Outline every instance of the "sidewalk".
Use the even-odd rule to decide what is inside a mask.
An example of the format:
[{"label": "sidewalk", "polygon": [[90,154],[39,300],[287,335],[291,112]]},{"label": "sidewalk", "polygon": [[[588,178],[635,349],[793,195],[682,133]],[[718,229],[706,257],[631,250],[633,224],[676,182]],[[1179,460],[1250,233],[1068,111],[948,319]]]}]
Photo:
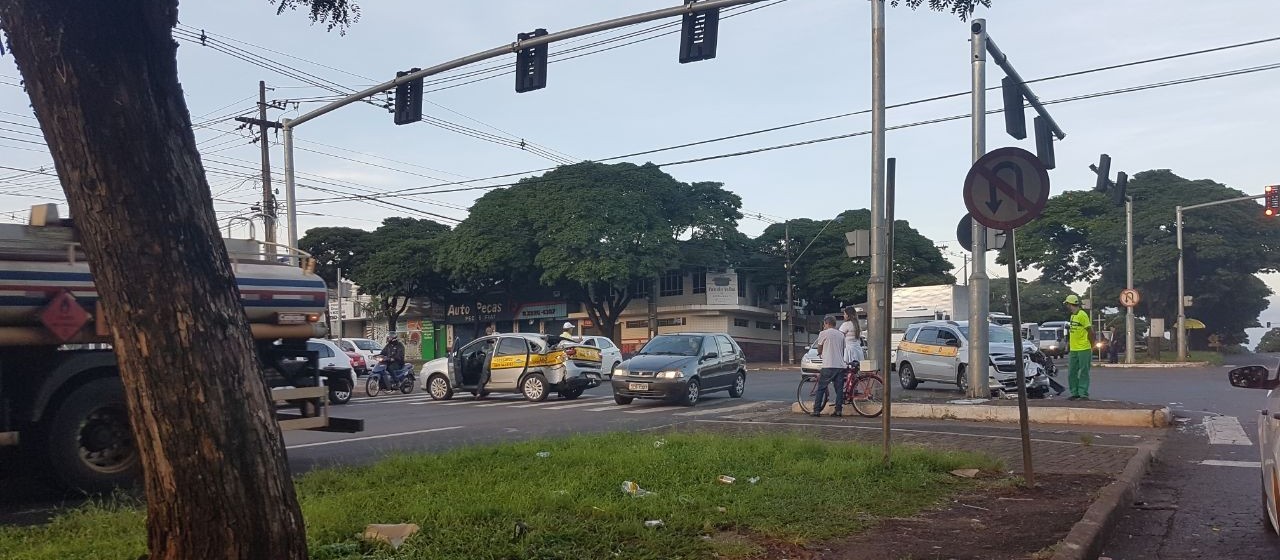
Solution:
[{"label": "sidewalk", "polygon": [[[1041,558],[1047,560],[1079,560],[1096,557],[1123,507],[1132,501],[1135,490],[1163,440],[1165,429],[1050,430],[1033,428],[1031,436],[1032,462],[1037,481],[1036,489],[1008,484],[1009,479],[987,481],[974,490],[912,518],[888,520],[847,538],[776,551],[791,558],[850,559],[897,557],[984,559]],[[1009,477],[1022,475],[1021,441],[1015,426],[949,421],[895,420],[891,432],[894,449],[910,446],[983,453],[1002,460]],[[883,435],[880,419],[803,417],[781,410],[771,417],[755,416],[752,421],[700,420],[663,428],[672,431],[706,431],[734,435],[775,432],[800,432],[816,438],[881,445]]]}]

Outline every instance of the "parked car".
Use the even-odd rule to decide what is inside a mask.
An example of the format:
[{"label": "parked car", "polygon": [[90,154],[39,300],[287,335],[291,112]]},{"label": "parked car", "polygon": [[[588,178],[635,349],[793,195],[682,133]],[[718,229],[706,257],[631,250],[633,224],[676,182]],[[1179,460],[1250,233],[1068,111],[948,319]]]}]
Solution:
[{"label": "parked car", "polygon": [[740,398],[745,390],[746,376],[746,359],[739,345],[728,335],[715,333],[682,333],[659,335],[653,338],[634,356],[617,367],[611,381],[615,402],[622,405],[631,404],[635,398],[668,400],[689,406],[696,404],[704,393],[725,390],[731,397]]},{"label": "parked car", "polygon": [[802,373],[809,373],[820,374],[822,367],[822,360],[815,346],[807,346],[806,351],[801,360],[801,367]]},{"label": "parked car", "polygon": [[346,351],[345,353],[351,361],[353,370],[358,377],[362,377],[368,375],[369,371],[368,363],[364,357],[364,356],[357,352],[351,351]]},{"label": "parked car", "polygon": [[1263,521],[1274,531],[1280,533],[1280,367],[1273,376],[1267,367],[1254,365],[1232,369],[1228,373],[1230,383],[1236,387],[1269,390],[1258,423],[1258,443],[1261,455],[1261,474]]},{"label": "parked car", "polygon": [[365,359],[367,363],[372,361],[373,357],[379,354],[383,350],[383,345],[374,340],[366,338],[342,338],[337,340],[338,344],[346,351],[356,352],[362,355]]},{"label": "parked car", "polygon": [[[602,383],[601,350],[552,335],[525,333],[509,333],[485,336],[472,341],[446,356],[424,363],[419,377],[423,388],[434,400],[450,400],[456,391],[469,391],[480,396],[493,392],[520,393],[529,401],[544,401],[552,391],[567,399],[576,399],[587,389]],[[479,383],[486,360],[490,368],[490,379],[481,393]]]},{"label": "parked car", "polygon": [[343,350],[332,340],[312,338],[307,341],[307,350],[316,352],[318,356],[318,366],[328,388],[330,402],[336,404],[344,404],[350,401],[352,395],[352,391],[356,384],[356,374],[351,360]]},{"label": "parked car", "polygon": [[[914,389],[923,381],[955,384],[963,391],[967,386],[969,321],[930,321],[909,326],[897,351],[900,384],[905,389]],[[1037,351],[1034,345],[1015,336],[1010,327],[988,323],[989,362],[988,367],[989,384],[992,390],[1016,391],[1016,373],[1021,368],[1026,378],[1028,396],[1040,397],[1049,393],[1049,380],[1043,368],[1032,355]],[[1022,343],[1024,352],[1024,364],[1019,368],[1014,362],[1014,343]]]},{"label": "parked car", "polygon": [[601,354],[601,362],[602,366],[601,371],[605,378],[610,378],[615,368],[623,361],[623,357],[621,349],[608,337],[598,336],[586,336],[582,338],[582,344],[593,347],[598,348]]}]

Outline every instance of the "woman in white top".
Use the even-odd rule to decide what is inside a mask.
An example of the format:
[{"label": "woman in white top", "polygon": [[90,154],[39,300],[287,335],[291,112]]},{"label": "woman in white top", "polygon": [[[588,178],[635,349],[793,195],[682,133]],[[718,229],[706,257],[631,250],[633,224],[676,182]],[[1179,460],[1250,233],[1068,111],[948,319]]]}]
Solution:
[{"label": "woman in white top", "polygon": [[845,320],[838,329],[844,334],[845,342],[845,348],[844,359],[846,363],[860,362],[864,360],[863,348],[861,342],[861,331],[857,316],[857,309],[853,306],[847,306],[842,309]]}]

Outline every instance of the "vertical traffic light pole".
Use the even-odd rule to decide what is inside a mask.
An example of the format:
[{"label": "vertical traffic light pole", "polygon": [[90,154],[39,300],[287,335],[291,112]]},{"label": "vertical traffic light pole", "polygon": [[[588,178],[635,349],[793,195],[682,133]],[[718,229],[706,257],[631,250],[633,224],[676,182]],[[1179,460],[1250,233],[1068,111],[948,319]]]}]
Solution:
[{"label": "vertical traffic light pole", "polygon": [[884,325],[891,324],[891,318],[886,313],[885,303],[888,298],[887,271],[891,269],[892,256],[886,254],[885,199],[885,140],[886,136],[885,61],[885,0],[871,0],[871,75],[871,95],[872,101],[871,124],[871,182],[870,219],[870,268],[867,286],[868,306],[868,358],[887,380],[890,370],[889,340],[885,335]]},{"label": "vertical traffic light pole", "polygon": [[[969,283],[969,366],[966,372],[969,398],[986,398],[990,397],[989,370],[986,366],[989,362],[988,330],[985,326],[989,320],[989,278],[986,271],[987,232],[985,227],[974,219],[971,225],[973,262]],[[986,152],[986,67],[988,35],[984,19],[974,19],[971,25],[972,103],[972,161],[977,162]]]},{"label": "vertical traffic light pole", "polygon": [[1188,354],[1186,339],[1186,328],[1184,262],[1183,227],[1183,214],[1189,210],[1257,199],[1266,198],[1267,194],[1247,196],[1200,204],[1176,207],[1176,233],[1178,256],[1178,267],[1177,271],[1178,287],[1177,344],[1177,360],[1186,362]]},{"label": "vertical traffic light pole", "polygon": [[[306,122],[343,107],[374,96],[404,84],[487,60],[568,39],[641,23],[679,16],[696,15],[726,7],[756,3],[764,0],[690,0],[678,6],[650,11],[581,26],[558,32],[539,35],[523,34],[529,38],[479,52],[416,71],[411,71],[397,78],[349,95],[292,119],[282,119],[282,126],[285,148],[285,172],[290,246],[297,247],[296,204],[293,147],[293,129]],[[701,60],[714,56],[713,42],[715,33],[707,27],[715,25],[705,20],[701,29],[712,32],[692,52],[686,53],[687,48],[682,48],[682,60]]]}]

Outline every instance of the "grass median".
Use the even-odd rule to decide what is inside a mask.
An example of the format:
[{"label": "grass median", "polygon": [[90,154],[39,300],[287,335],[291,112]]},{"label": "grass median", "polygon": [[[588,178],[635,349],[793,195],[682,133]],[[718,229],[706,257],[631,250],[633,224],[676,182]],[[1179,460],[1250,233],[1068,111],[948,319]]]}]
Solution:
[{"label": "grass median", "polygon": [[[297,482],[313,558],[319,560],[378,558],[435,559],[517,558],[754,558],[765,553],[759,544],[773,541],[800,543],[850,535],[885,517],[908,516],[974,484],[947,474],[956,468],[1000,469],[996,462],[980,455],[901,448],[895,451],[893,468],[881,467],[879,447],[821,441],[792,435],[724,436],[705,434],[648,434],[618,433],[465,448],[439,454],[391,456],[368,467],[324,469],[300,477]],[[16,560],[135,559],[145,552],[145,517],[138,505],[119,500],[71,510],[43,527],[0,528],[0,557]],[[355,538],[369,523],[415,523],[423,529],[396,551]],[[635,481],[648,495],[635,496],[622,491],[623,481]],[[720,474],[737,479],[729,485],[717,481]],[[646,527],[653,520],[662,520],[662,527]]]}]

